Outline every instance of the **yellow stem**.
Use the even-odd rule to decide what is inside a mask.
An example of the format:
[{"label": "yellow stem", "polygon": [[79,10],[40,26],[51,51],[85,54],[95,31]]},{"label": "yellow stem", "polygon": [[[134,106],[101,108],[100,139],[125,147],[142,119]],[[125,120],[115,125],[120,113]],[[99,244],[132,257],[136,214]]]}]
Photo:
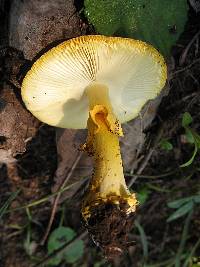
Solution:
[{"label": "yellow stem", "polygon": [[88,134],[87,143],[85,144],[85,148],[94,159],[94,172],[91,180],[89,192],[84,204],[83,215],[86,218],[90,216],[90,207],[97,205],[101,202],[110,202],[114,204],[118,204],[122,201],[128,204],[129,212],[135,210],[136,202],[135,195],[130,193],[128,189],[124,178],[122,162],[119,143],[119,136],[123,136],[121,125],[113,113],[112,107],[109,100],[108,89],[105,85],[95,83],[88,87],[86,91],[89,101],[89,110],[90,108],[88,123]]}]

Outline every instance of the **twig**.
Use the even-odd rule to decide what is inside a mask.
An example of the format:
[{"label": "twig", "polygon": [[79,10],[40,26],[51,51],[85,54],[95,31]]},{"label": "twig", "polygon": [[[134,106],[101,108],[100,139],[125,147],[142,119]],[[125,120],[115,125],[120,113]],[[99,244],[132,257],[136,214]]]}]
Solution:
[{"label": "twig", "polygon": [[82,239],[86,237],[88,233],[86,231],[82,233],[77,237],[72,240],[66,244],[65,244],[60,248],[55,251],[45,258],[40,262],[33,266],[34,267],[41,267],[46,265],[44,264],[47,264],[50,260],[56,256],[58,256],[64,252],[68,249],[78,240]]},{"label": "twig", "polygon": [[182,68],[172,73],[171,78],[170,76],[171,79],[176,75],[189,69],[194,65],[199,62],[200,62],[200,58],[199,58],[195,60],[190,64],[185,67],[186,68]]},{"label": "twig", "polygon": [[194,41],[197,39],[200,34],[200,31],[198,31],[194,36],[187,46],[186,47],[183,52],[181,56],[179,61],[179,65],[182,66],[184,63],[187,56],[189,50]]},{"label": "twig", "polygon": [[125,173],[125,176],[130,177],[138,176],[136,177],[140,178],[155,179],[160,178],[167,177],[171,175],[179,172],[180,171],[179,167],[178,169],[173,170],[166,173],[163,173],[159,175],[147,175],[143,174],[143,175],[136,173],[138,174],[135,174]]},{"label": "twig", "polygon": [[[48,236],[51,229],[52,224],[56,213],[57,205],[58,205],[61,194],[60,192],[56,197],[53,203],[53,205],[52,209],[51,214],[47,228],[43,237],[40,243],[41,245],[45,245],[44,244]],[[79,162],[82,155],[82,153],[80,153],[73,164],[71,169],[67,176],[64,180],[60,187],[60,189],[63,189],[73,173],[78,163]]]},{"label": "twig", "polygon": [[166,106],[166,111],[170,110],[175,107],[177,108],[177,106],[181,104],[183,102],[185,102],[191,98],[193,98],[197,99],[198,96],[199,98],[199,93],[195,92],[193,93],[192,93],[189,95],[187,95],[175,102],[167,107]]},{"label": "twig", "polygon": [[133,185],[139,176],[137,175],[140,175],[143,171],[148,163],[154,151],[156,146],[157,146],[157,144],[161,137],[163,132],[163,130],[162,126],[161,126],[155,139],[153,142],[152,147],[148,152],[144,158],[144,161],[143,159],[142,163],[139,168],[136,175],[133,176],[128,185],[129,188]]},{"label": "twig", "polygon": [[140,175],[148,163],[154,151],[154,148],[152,148],[152,150],[151,148],[145,157],[137,172],[137,173],[138,174],[133,176],[128,185],[128,187],[130,187],[134,184],[136,180],[139,176],[138,175]]},{"label": "twig", "polygon": [[24,209],[32,207],[43,203],[47,201],[49,201],[49,199],[68,190],[69,189],[79,183],[82,182],[82,183],[86,181],[88,179],[83,179],[83,177],[81,181],[78,181],[65,187],[62,189],[60,189],[60,190],[49,195],[47,195],[47,196],[35,201],[17,208],[10,209],[6,211],[5,212],[5,213],[9,213]]}]

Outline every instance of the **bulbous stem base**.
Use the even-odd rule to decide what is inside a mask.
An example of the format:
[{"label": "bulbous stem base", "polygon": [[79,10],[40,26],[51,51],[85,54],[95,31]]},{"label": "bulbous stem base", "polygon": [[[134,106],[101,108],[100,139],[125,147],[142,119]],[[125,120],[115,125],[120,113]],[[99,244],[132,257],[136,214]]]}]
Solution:
[{"label": "bulbous stem base", "polygon": [[94,241],[103,249],[107,257],[113,255],[122,253],[124,247],[126,247],[127,239],[127,232],[129,229],[129,223],[136,208],[137,201],[134,192],[132,195],[126,185],[124,176],[119,143],[119,136],[123,135],[121,125],[114,114],[109,100],[108,89],[105,85],[93,84],[86,90],[89,101],[88,135],[86,144],[83,147],[94,160],[94,171],[91,180],[88,192],[85,198],[82,209],[82,214],[85,224],[92,236]]}]

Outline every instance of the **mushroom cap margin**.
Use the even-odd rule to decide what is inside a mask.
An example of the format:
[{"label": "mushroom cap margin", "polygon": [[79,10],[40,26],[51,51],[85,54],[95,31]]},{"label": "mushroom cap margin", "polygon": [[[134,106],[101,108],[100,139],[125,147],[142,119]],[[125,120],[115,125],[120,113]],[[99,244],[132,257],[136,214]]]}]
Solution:
[{"label": "mushroom cap margin", "polygon": [[167,75],[167,68],[164,59],[155,48],[141,41],[132,39],[117,37],[111,37],[96,35],[88,35],[74,38],[64,42],[48,51],[37,60],[27,74],[22,83],[22,98],[26,106],[35,117],[44,122],[50,125],[65,128],[86,128],[88,115],[88,99],[84,92],[87,87],[94,83],[106,85],[109,89],[109,96],[114,113],[121,123],[128,121],[136,117],[140,111],[142,107],[147,101],[156,97],[164,86]]}]

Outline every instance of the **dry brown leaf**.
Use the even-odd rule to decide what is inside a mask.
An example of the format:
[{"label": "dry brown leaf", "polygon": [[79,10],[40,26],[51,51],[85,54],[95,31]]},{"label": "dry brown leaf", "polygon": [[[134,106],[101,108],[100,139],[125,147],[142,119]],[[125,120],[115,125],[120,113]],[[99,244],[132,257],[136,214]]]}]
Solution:
[{"label": "dry brown leaf", "polygon": [[23,1],[13,0],[11,5],[10,16],[10,38],[9,42],[11,46],[19,50],[23,51],[25,58],[29,59],[33,59],[37,53],[43,49],[48,45],[55,41],[75,37],[81,34],[79,24],[79,18],[75,9],[74,2],[73,0],[35,0]]},{"label": "dry brown leaf", "polygon": [[0,165],[3,164],[7,164],[7,165],[11,164],[15,164],[17,160],[13,157],[11,152],[10,150],[0,149]]},{"label": "dry brown leaf", "polygon": [[145,129],[150,126],[154,118],[155,118],[157,109],[163,97],[167,94],[168,94],[168,91],[167,86],[158,97],[154,100],[150,101],[145,105],[140,114],[137,118],[123,125],[124,136],[121,140],[121,150],[123,161],[125,171],[133,171],[137,169],[137,162],[139,154],[141,153],[146,140],[146,136],[144,132]]},{"label": "dry brown leaf", "polygon": [[[85,130],[59,129],[59,127],[56,131],[57,146],[58,164],[57,170],[54,178],[55,182],[55,186],[53,187],[53,191],[57,191],[58,189],[66,178],[71,170],[77,158],[80,157],[80,159],[72,174],[69,178],[68,184],[74,183],[86,177],[91,175],[92,171],[92,161],[91,157],[88,157],[86,153],[80,151],[79,149],[81,144],[85,143],[87,131]],[[64,198],[70,198],[79,188],[82,183],[78,184],[72,188],[64,194]],[[80,156],[81,153],[81,158]]]},{"label": "dry brown leaf", "polygon": [[11,87],[9,85],[5,85],[3,89],[0,92],[0,137],[1,139],[0,148],[9,151],[9,155],[14,156],[19,153],[24,153],[26,146],[26,141],[35,135],[36,129],[39,124],[38,120],[33,117],[23,106]]}]

